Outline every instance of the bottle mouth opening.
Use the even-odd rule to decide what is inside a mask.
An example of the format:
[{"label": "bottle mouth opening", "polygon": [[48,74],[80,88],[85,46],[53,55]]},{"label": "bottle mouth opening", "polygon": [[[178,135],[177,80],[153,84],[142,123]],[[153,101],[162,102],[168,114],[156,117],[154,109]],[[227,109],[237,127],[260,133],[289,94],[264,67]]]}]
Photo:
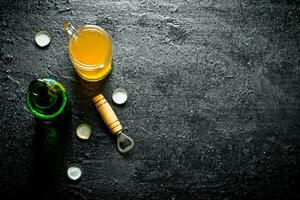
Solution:
[{"label": "bottle mouth opening", "polygon": [[[52,119],[56,117],[62,113],[66,105],[67,101],[67,95],[63,86],[59,83],[53,80],[49,79],[37,79],[39,80],[32,81],[29,86],[29,89],[26,96],[26,102],[29,109],[32,114],[36,117],[42,119],[48,120]],[[50,101],[49,100],[38,97],[40,95],[45,94],[46,91],[50,96],[53,95]],[[58,90],[60,90],[59,95],[55,94]],[[47,92],[45,88],[45,86],[47,88]],[[50,85],[50,89],[48,89],[49,87]]]},{"label": "bottle mouth opening", "polygon": [[29,90],[32,103],[37,107],[40,109],[49,109],[54,106],[54,105],[57,101],[58,98],[57,93],[57,89],[54,88],[56,87],[51,86],[49,87],[46,83],[39,80],[35,80],[31,82],[29,86]]}]

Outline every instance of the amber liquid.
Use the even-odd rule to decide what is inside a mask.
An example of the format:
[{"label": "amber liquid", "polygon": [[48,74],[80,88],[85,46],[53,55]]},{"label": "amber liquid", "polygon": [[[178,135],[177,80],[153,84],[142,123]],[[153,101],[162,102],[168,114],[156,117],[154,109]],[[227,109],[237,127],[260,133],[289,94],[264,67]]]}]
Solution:
[{"label": "amber liquid", "polygon": [[109,74],[111,70],[112,52],[112,46],[110,36],[104,30],[97,26],[89,25],[85,25],[79,29],[71,38],[69,41],[69,53],[76,72],[84,79],[91,81],[95,81],[103,79]]}]

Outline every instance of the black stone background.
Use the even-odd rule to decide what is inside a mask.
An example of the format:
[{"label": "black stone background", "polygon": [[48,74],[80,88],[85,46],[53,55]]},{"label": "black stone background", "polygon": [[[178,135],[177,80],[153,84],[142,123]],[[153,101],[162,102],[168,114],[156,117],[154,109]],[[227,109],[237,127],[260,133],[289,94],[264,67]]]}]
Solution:
[{"label": "black stone background", "polygon": [[[0,6],[0,80],[1,88],[0,189],[1,199],[23,199],[35,193],[41,199],[275,199],[299,199],[300,123],[299,113],[300,93],[300,10],[299,1],[261,0],[257,1],[247,0],[218,1],[206,0],[140,0],[115,1],[81,0],[6,1],[2,0]],[[113,71],[105,81],[97,83],[88,83],[76,77],[67,53],[67,38],[62,27],[65,21],[71,22],[77,27],[85,23],[97,24],[108,30],[113,37]],[[25,104],[25,95],[29,81],[42,77],[54,78],[63,84],[67,90],[72,107],[72,117],[63,126],[62,140],[55,145],[39,144],[35,138],[40,134]],[[119,87],[125,88],[130,96],[125,106],[113,106],[128,135],[135,139],[136,147],[125,157],[117,152],[115,138],[110,136],[92,104],[91,97],[99,92],[103,92],[110,103],[112,91]],[[74,129],[81,122],[89,122],[93,129],[91,140],[82,142],[75,137]],[[34,34],[41,30],[48,30],[53,38],[49,48],[40,49],[34,45]],[[73,183],[66,178],[66,169],[71,163],[82,166],[83,176],[79,182]]]}]

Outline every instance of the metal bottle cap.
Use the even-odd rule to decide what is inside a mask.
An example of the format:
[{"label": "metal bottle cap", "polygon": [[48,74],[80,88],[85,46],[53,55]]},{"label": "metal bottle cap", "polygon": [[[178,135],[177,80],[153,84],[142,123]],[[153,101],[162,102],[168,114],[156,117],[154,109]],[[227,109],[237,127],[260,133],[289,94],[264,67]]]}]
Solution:
[{"label": "metal bottle cap", "polygon": [[68,178],[75,181],[76,180],[80,179],[82,175],[82,172],[79,166],[75,165],[71,165],[68,167],[67,174]]},{"label": "metal bottle cap", "polygon": [[49,45],[51,41],[51,37],[49,33],[46,31],[42,31],[38,32],[35,36],[35,41],[38,46],[43,48],[44,47],[48,46]]},{"label": "metal bottle cap", "polygon": [[115,90],[114,91],[112,95],[112,98],[114,102],[115,103],[121,105],[119,104],[124,104],[127,100],[128,95],[127,94],[126,90],[119,88]]},{"label": "metal bottle cap", "polygon": [[91,127],[90,125],[86,123],[83,123],[79,125],[76,130],[76,134],[79,138],[84,140],[88,140],[91,134]]}]

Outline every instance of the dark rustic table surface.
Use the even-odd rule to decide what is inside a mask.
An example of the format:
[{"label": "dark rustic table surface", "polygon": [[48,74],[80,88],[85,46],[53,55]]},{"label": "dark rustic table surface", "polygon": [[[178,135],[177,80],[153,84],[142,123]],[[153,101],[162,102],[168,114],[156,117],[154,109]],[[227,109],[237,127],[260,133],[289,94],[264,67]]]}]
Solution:
[{"label": "dark rustic table surface", "polygon": [[[300,10],[299,1],[285,0],[263,0],[259,1],[245,0],[226,1],[198,0],[162,0],[150,1],[130,0],[126,1],[74,0],[20,1],[2,0],[0,6],[0,91],[1,95],[0,182],[0,197],[22,199],[34,194],[41,199],[239,199],[299,199],[300,125],[299,109],[300,105]],[[71,22],[76,28],[86,23],[96,24],[106,29],[113,37],[113,70],[105,82],[91,83],[81,80],[74,72],[67,53],[67,37],[63,30],[63,22]],[[62,83],[68,92],[72,113],[63,127],[54,127],[59,136],[57,143],[50,144],[37,138],[50,128],[36,128],[35,122],[25,103],[25,96],[30,80],[43,77],[53,78]],[[130,97],[124,106],[112,105],[124,127],[126,133],[135,140],[135,148],[127,155],[122,155],[117,151],[115,138],[111,137],[97,113],[91,101],[93,95],[103,91],[110,103],[113,90],[120,87],[126,89]],[[73,131],[80,122],[89,122],[92,127],[92,135],[89,141],[79,141]],[[48,48],[40,49],[34,44],[34,35],[41,30],[46,30],[51,34],[52,40]],[[70,182],[65,174],[69,164],[77,164],[82,168],[83,176],[78,182]]]}]

